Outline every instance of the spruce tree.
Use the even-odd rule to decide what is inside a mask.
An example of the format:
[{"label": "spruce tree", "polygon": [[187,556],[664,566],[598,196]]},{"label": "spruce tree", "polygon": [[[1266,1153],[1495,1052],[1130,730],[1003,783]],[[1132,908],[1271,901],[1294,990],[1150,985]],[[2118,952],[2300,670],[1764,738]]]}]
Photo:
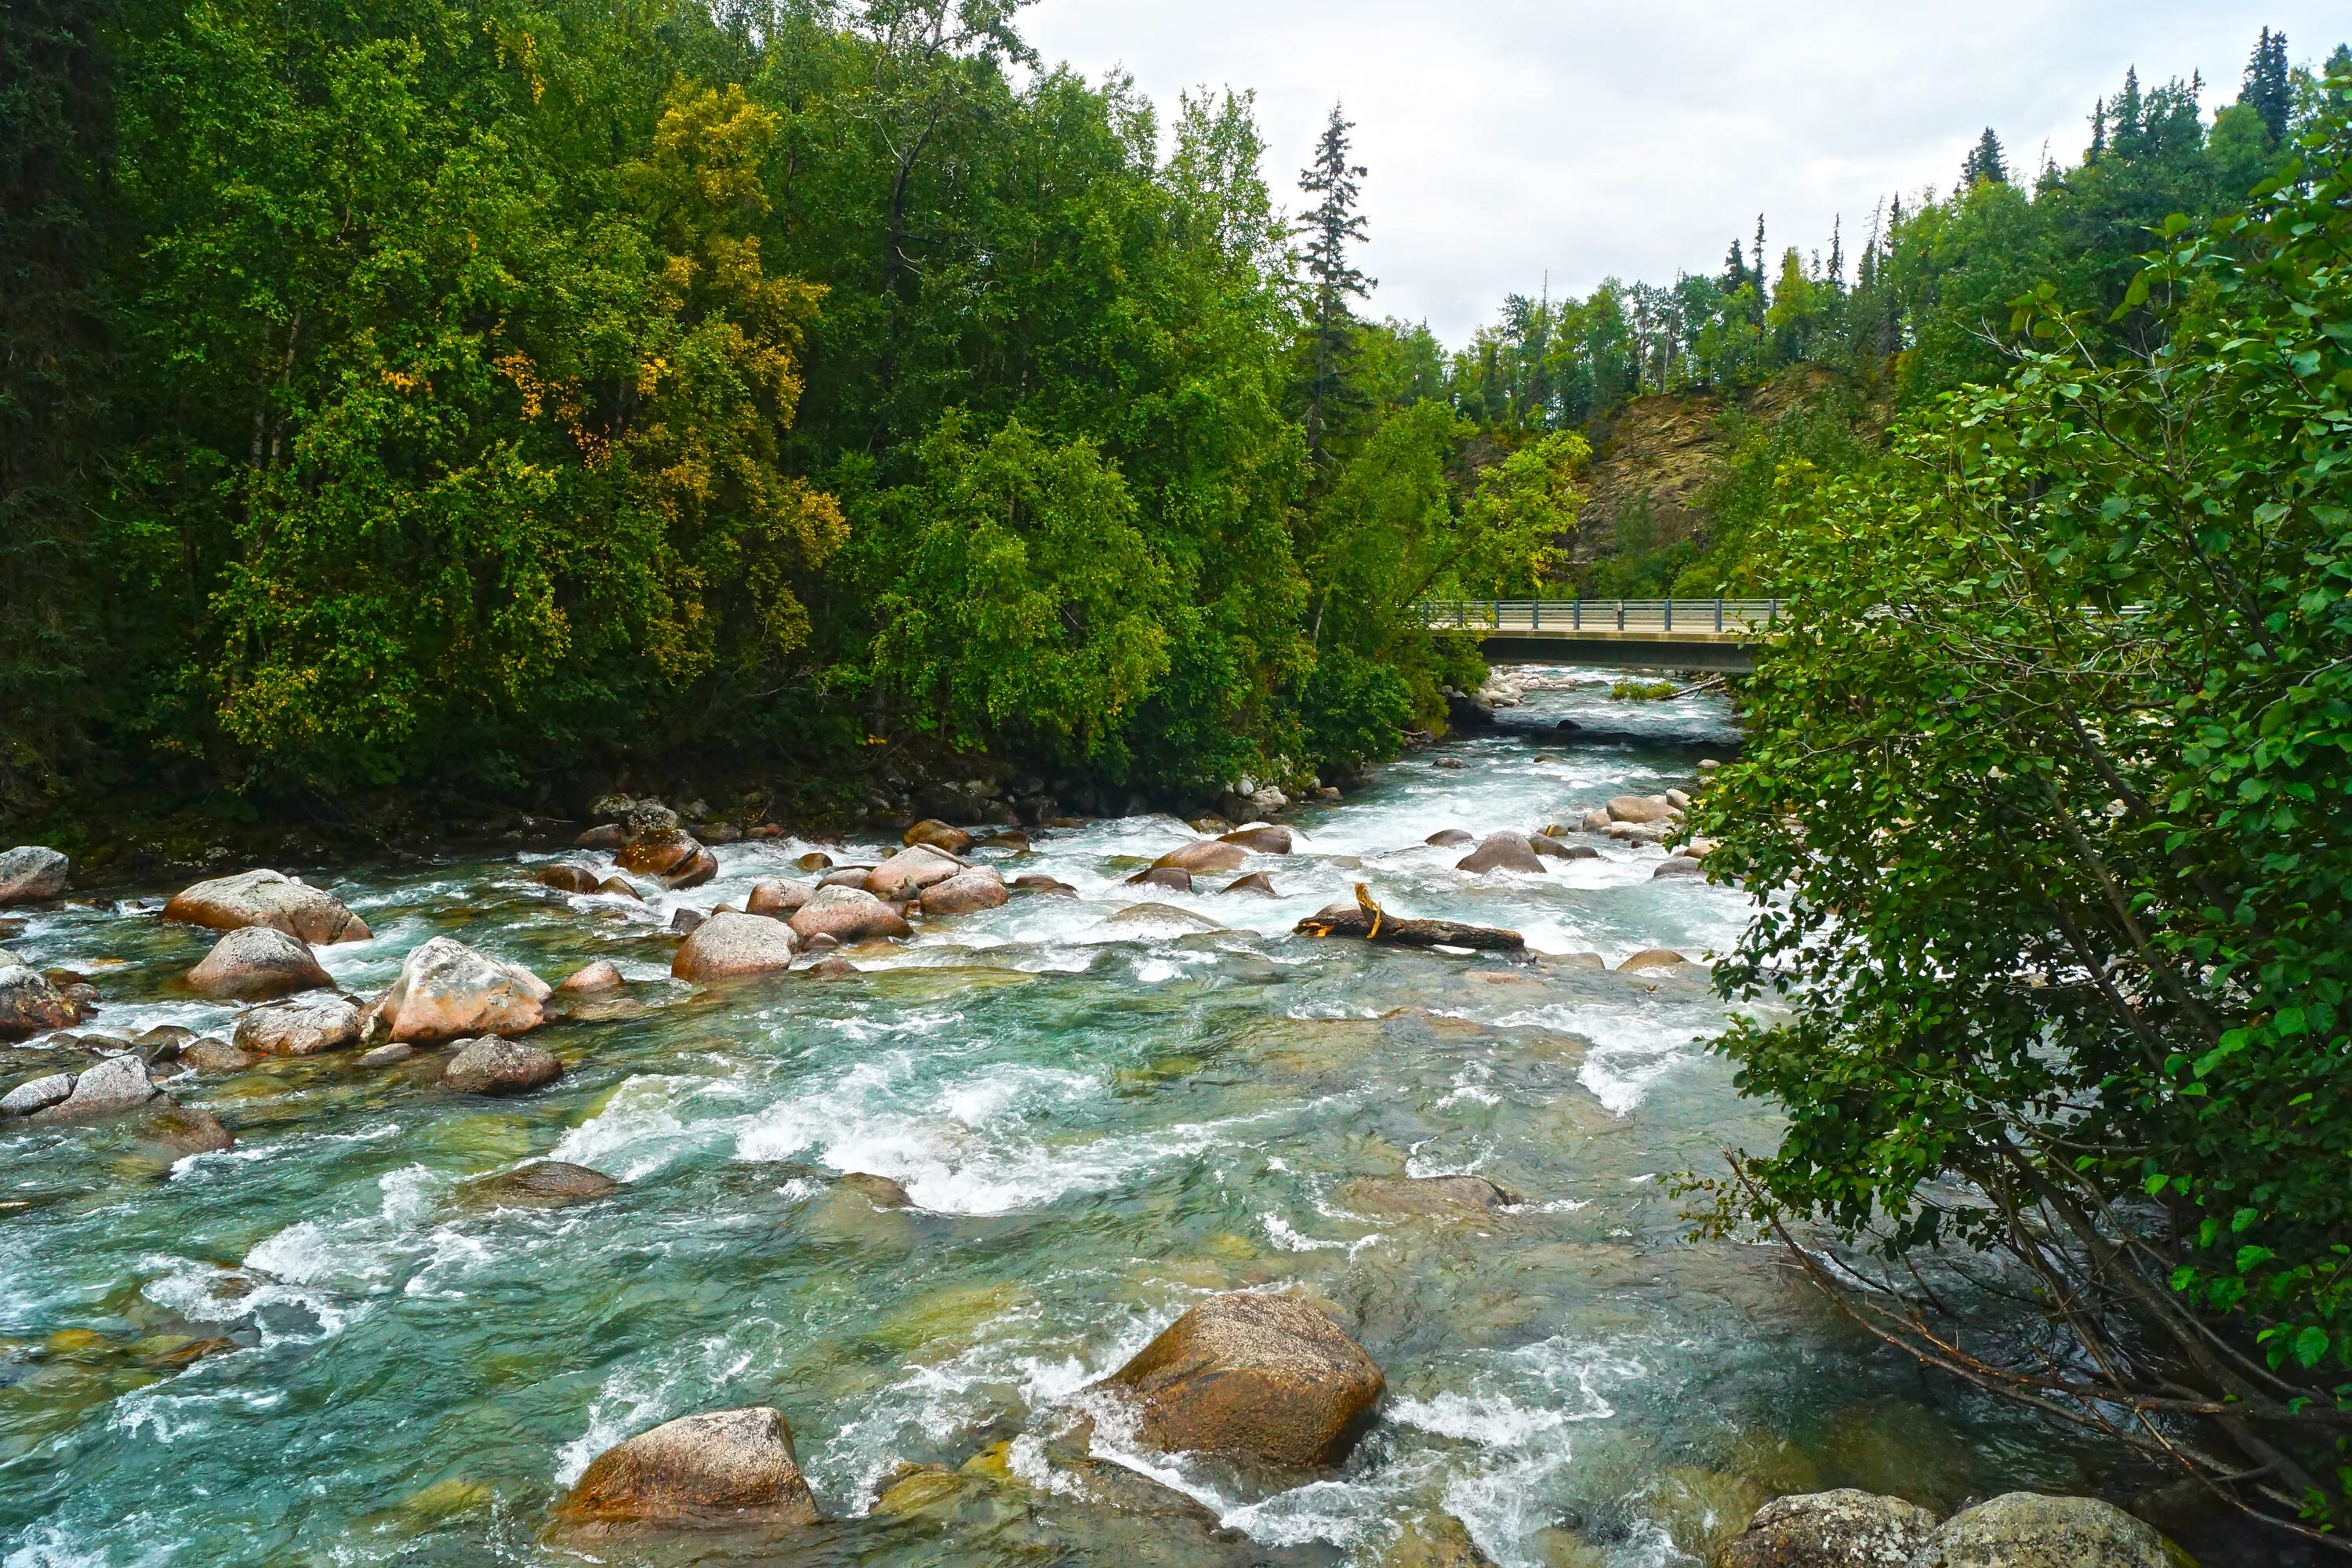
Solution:
[{"label": "spruce tree", "polygon": [[2286,136],[2294,98],[2284,34],[2263,28],[2245,71],[2243,87],[2237,101],[2253,109],[2266,125],[2272,143],[2276,146]]},{"label": "spruce tree", "polygon": [[1766,229],[1764,214],[1759,213],[1755,235],[1752,273],[1756,300],[1755,310],[1759,322],[1769,303],[1765,268],[1765,249]]},{"label": "spruce tree", "polygon": [[1741,242],[1735,237],[1729,247],[1721,282],[1723,292],[1727,296],[1735,295],[1748,279],[1748,273]]},{"label": "spruce tree", "polygon": [[1979,142],[1967,156],[1962,170],[1963,189],[1972,188],[1979,183],[2009,184],[2009,177],[2003,150],[1992,128],[1987,126]]},{"label": "spruce tree", "polygon": [[2128,158],[2143,151],[2142,98],[2135,67],[2127,68],[2124,88],[2111,106],[2113,119],[2112,143],[2116,153]]},{"label": "spruce tree", "polygon": [[1833,215],[1832,237],[1825,279],[1834,288],[1842,290],[1843,287],[1843,257],[1842,246],[1842,215]]},{"label": "spruce tree", "polygon": [[1341,374],[1354,344],[1357,321],[1349,304],[1349,298],[1367,299],[1373,282],[1351,263],[1349,246],[1366,242],[1365,220],[1358,208],[1360,179],[1368,169],[1349,163],[1349,132],[1354,128],[1336,102],[1310,167],[1302,174],[1301,189],[1318,201],[1301,218],[1307,236],[1305,257],[1310,291],[1311,366],[1306,426],[1310,449],[1320,456],[1330,415],[1341,395]]},{"label": "spruce tree", "polygon": [[2107,101],[2101,98],[2095,101],[2092,117],[2093,135],[2091,143],[2084,155],[2084,164],[2095,163],[2107,150]]}]

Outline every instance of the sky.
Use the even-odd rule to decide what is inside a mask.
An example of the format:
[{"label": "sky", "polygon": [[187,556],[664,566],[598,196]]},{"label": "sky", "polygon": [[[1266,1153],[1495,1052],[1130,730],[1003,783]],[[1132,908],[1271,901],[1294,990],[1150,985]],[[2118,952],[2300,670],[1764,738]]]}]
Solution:
[{"label": "sky", "polygon": [[2203,72],[2208,110],[2233,100],[2260,28],[2283,29],[2297,63],[2318,61],[2352,29],[2343,1],[2132,0],[1971,0],[1967,4],[1747,3],[1457,0],[1041,0],[1024,14],[1024,31],[1046,61],[1066,61],[1093,79],[1122,68],[1161,106],[1198,86],[1254,90],[1277,200],[1303,207],[1295,182],[1335,100],[1353,121],[1370,242],[1361,265],[1379,282],[1370,313],[1426,321],[1451,345],[1495,318],[1507,292],[1588,294],[1604,277],[1670,282],[1678,270],[1718,270],[1733,237],[1750,237],[1761,211],[1773,261],[1787,244],[1826,251],[1832,221],[1842,219],[1851,255],[1884,195],[1951,184],[1981,130],[1992,125],[2017,167],[2076,161],[2088,140],[2089,110],[2136,64],[2144,83]]}]

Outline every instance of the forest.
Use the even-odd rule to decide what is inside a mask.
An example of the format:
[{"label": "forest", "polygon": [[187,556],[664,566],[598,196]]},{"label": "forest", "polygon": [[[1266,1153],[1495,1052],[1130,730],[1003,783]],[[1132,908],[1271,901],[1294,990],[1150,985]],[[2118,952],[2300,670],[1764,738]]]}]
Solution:
[{"label": "forest", "polygon": [[[1754,589],[1777,572],[1751,542],[1791,485],[1874,461],[1892,415],[2003,372],[2010,302],[2045,281],[2132,345],[2158,329],[2145,307],[2114,319],[2155,224],[2241,201],[2325,94],[2265,32],[2238,98],[2206,121],[2198,81],[2122,87],[2095,109],[2079,163],[2021,170],[1990,130],[1950,189],[1895,199],[1811,254],[1742,237],[1717,272],[1505,304],[1496,325],[1450,353],[1426,329],[1371,318],[1360,184],[1340,110],[1303,175],[1269,169],[1246,94],[1199,94],[1160,111],[1120,79],[1092,85],[1035,57],[1003,0],[880,0],[868,5],[382,0],[332,5],[28,0],[7,10],[0,468],[0,812],[53,825],[106,798],[301,817],[391,790],[545,805],[634,769],[763,771],[848,798],[876,754],[971,755],[1175,799],[1245,773],[1299,784],[1344,777],[1444,721],[1444,686],[1476,683],[1475,654],[1415,624],[1429,595]],[[1701,387],[1736,395],[1800,365],[1837,374],[1792,416],[1735,430],[1706,536],[1570,566],[1592,424],[1632,398]]]}]

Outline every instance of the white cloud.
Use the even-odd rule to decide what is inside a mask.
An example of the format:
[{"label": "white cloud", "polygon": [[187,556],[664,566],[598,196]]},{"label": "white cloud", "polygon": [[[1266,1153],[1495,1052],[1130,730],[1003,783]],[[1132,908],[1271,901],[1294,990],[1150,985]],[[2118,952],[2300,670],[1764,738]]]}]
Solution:
[{"label": "white cloud", "polygon": [[2231,98],[2261,26],[2283,27],[2297,60],[2320,58],[2351,27],[2339,5],[2222,0],[1982,1],[1963,6],[1781,0],[1780,4],[1412,3],[1409,0],[1040,0],[1024,29],[1047,60],[1066,60],[1093,78],[1122,67],[1161,105],[1201,85],[1255,89],[1276,192],[1296,203],[1293,183],[1335,98],[1357,123],[1378,311],[1428,321],[1457,344],[1513,290],[1584,293],[1606,275],[1668,281],[1677,269],[1714,269],[1733,236],[1749,237],[1762,210],[1775,254],[1786,243],[1826,248],[1833,216],[1855,236],[1882,195],[1953,182],[1966,150],[1990,122],[2019,164],[2037,164],[2044,141],[2063,163],[2080,154],[2093,99],[2113,91],[2131,64],[2147,82],[2203,71],[2209,108]]}]

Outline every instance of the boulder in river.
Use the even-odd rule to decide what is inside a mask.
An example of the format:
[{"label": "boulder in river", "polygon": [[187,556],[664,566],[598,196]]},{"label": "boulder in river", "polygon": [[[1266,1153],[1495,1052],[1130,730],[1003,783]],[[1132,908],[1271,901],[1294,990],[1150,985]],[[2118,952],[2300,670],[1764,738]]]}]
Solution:
[{"label": "boulder in river", "polygon": [[814,890],[809,885],[771,877],[756,882],[746,898],[746,911],[751,914],[787,918],[805,904]]},{"label": "boulder in river", "polygon": [[1759,1508],[1745,1531],[1727,1542],[1717,1556],[1717,1568],[1906,1568],[1937,1529],[1937,1515],[1905,1500],[1849,1489],[1775,1498]]},{"label": "boulder in river", "polygon": [[584,966],[568,976],[555,987],[556,994],[570,997],[609,994],[625,989],[625,980],[617,965],[610,960],[597,960]]},{"label": "boulder in river", "polygon": [[907,921],[891,906],[863,889],[835,886],[822,889],[790,920],[791,930],[805,942],[823,933],[845,944],[878,937],[903,937],[912,933]]},{"label": "boulder in river", "polygon": [[67,1097],[36,1114],[42,1121],[81,1121],[110,1117],[142,1108],[161,1096],[151,1079],[145,1060],[134,1053],[111,1057],[75,1076],[73,1088]]},{"label": "boulder in river", "polygon": [[597,849],[617,850],[625,846],[629,836],[626,830],[617,823],[606,823],[592,826],[582,833],[573,841],[576,847]]},{"label": "boulder in river", "polygon": [[1264,873],[1251,873],[1235,879],[1221,890],[1226,894],[1246,893],[1267,897],[1278,896],[1269,878]]},{"label": "boulder in river", "polygon": [[412,1059],[419,1054],[415,1046],[403,1042],[378,1047],[362,1053],[357,1060],[361,1068],[374,1070],[401,1064]]},{"label": "boulder in river", "polygon": [[212,1112],[200,1107],[184,1106],[160,1095],[154,1105],[139,1118],[133,1128],[134,1140],[151,1152],[173,1161],[194,1154],[223,1152],[235,1147],[236,1139]]},{"label": "boulder in river", "polygon": [[962,856],[973,847],[973,837],[969,832],[937,819],[924,819],[908,827],[902,837],[902,847],[922,845],[941,849],[952,856]]},{"label": "boulder in river", "polygon": [[1001,875],[990,868],[976,868],[934,884],[922,891],[919,908],[925,915],[957,915],[976,912],[1002,906],[1009,900],[1009,894]]},{"label": "boulder in river", "polygon": [[544,1048],[495,1036],[488,1036],[463,1042],[443,1071],[443,1085],[461,1092],[498,1096],[524,1093],[554,1081],[563,1071],[559,1058]]},{"label": "boulder in river", "polygon": [[1525,836],[1509,832],[1496,832],[1483,839],[1475,850],[1457,863],[1457,869],[1477,874],[1498,870],[1542,873],[1547,869]]},{"label": "boulder in river", "polygon": [[71,862],[64,854],[44,846],[18,846],[0,854],[0,905],[42,901],[60,896],[67,888]]},{"label": "boulder in river", "polygon": [[866,875],[863,883],[865,890],[883,900],[894,902],[908,900],[930,886],[962,873],[965,865],[948,853],[929,845],[919,844],[898,851]]},{"label": "boulder in river", "polygon": [[257,1057],[229,1043],[212,1037],[200,1037],[183,1044],[176,1059],[184,1066],[201,1073],[226,1075],[247,1070],[256,1065]]},{"label": "boulder in river", "polygon": [[1011,891],[1064,897],[1077,897],[1077,891],[1074,887],[1054,877],[1039,873],[1029,873],[1014,877],[1009,885]]},{"label": "boulder in river", "polygon": [[1107,918],[1104,923],[1143,928],[1158,927],[1193,931],[1213,931],[1221,929],[1214,921],[1192,911],[1158,902],[1146,902],[1121,909]]},{"label": "boulder in river", "polygon": [[593,895],[599,890],[600,879],[593,870],[572,863],[559,862],[540,868],[534,874],[533,879],[540,884],[571,894]]},{"label": "boulder in river", "polygon": [[617,1189],[620,1184],[598,1172],[562,1161],[547,1160],[462,1183],[458,1189],[458,1200],[468,1207],[482,1209],[554,1209],[595,1200]]},{"label": "boulder in river", "polygon": [[1587,833],[1605,833],[1611,826],[1614,820],[1605,809],[1598,808],[1585,812],[1580,820],[1581,830]]},{"label": "boulder in river", "polygon": [[1368,1425],[1384,1385],[1381,1372],[1364,1350],[1314,1307],[1295,1298],[1262,1292],[1236,1292],[1210,1297],[1192,1307],[1104,1383],[1134,1401],[1143,1438],[1162,1449],[1214,1453],[1298,1469],[1339,1463]]},{"label": "boulder in river", "polygon": [[818,871],[829,869],[834,866],[833,857],[824,852],[813,850],[800,855],[794,862],[796,868],[803,871]]},{"label": "boulder in river", "polygon": [[1125,885],[1163,888],[1189,893],[1193,888],[1192,873],[1181,868],[1156,865],[1125,878]]},{"label": "boulder in river", "polygon": [[669,889],[677,889],[698,886],[713,879],[718,868],[715,857],[692,836],[675,826],[635,834],[616,856],[616,866],[623,871],[655,877]]},{"label": "boulder in river", "polygon": [[1910,1568],[2194,1568],[2187,1554],[2152,1526],[2109,1503],[2094,1499],[2020,1491],[2003,1494],[1963,1510],[1945,1522],[1910,1561]]},{"label": "boulder in river", "polygon": [[1432,847],[1449,847],[1474,844],[1477,842],[1470,833],[1458,828],[1445,828],[1433,834],[1424,840],[1425,844]]},{"label": "boulder in river", "polygon": [[1227,839],[1202,839],[1163,855],[1154,861],[1152,869],[1176,868],[1191,873],[1235,871],[1244,863],[1247,852],[1239,845]]},{"label": "boulder in river", "polygon": [[1703,878],[1706,874],[1704,865],[1697,858],[1678,855],[1668,858],[1654,869],[1653,879],[1685,878]]},{"label": "boulder in river", "polygon": [[1524,948],[1524,939],[1519,932],[1502,929],[1476,927],[1449,921],[1399,918],[1383,910],[1372,898],[1365,883],[1355,885],[1356,902],[1335,904],[1296,923],[1295,931],[1312,937],[1348,937],[1406,946],[1425,947],[1449,946],[1490,951],[1515,951]]},{"label": "boulder in river", "polygon": [[675,910],[667,929],[672,933],[682,936],[689,935],[700,928],[710,917],[698,910],[690,908],[681,907]]},{"label": "boulder in river", "polygon": [[166,903],[163,919],[223,931],[254,926],[271,927],[315,946],[370,939],[373,934],[364,922],[331,894],[269,868],[262,868],[193,884]]},{"label": "boulder in river", "polygon": [[796,1462],[789,1427],[779,1412],[770,1406],[690,1415],[658,1426],[596,1457],[557,1510],[558,1524],[577,1527],[652,1526],[674,1529],[798,1528],[819,1522],[822,1517]]},{"label": "boulder in river", "polygon": [[1274,825],[1260,825],[1231,831],[1218,836],[1218,841],[1236,846],[1254,853],[1286,856],[1294,852],[1295,836],[1289,827]]},{"label": "boulder in river", "polygon": [[1622,972],[1633,972],[1654,969],[1667,969],[1686,965],[1691,962],[1676,951],[1654,948],[1641,951],[1628,957],[1616,967]]},{"label": "boulder in river", "polygon": [[1456,1215],[1471,1211],[1494,1212],[1517,1204],[1517,1197],[1486,1179],[1470,1174],[1418,1178],[1360,1178],[1344,1184],[1338,1192],[1342,1204],[1360,1212],[1417,1215]]},{"label": "boulder in river", "polygon": [[880,1175],[860,1172],[848,1172],[838,1177],[835,1184],[838,1187],[860,1194],[878,1208],[896,1210],[916,1207],[914,1201],[900,1183]]},{"label": "boulder in river", "polygon": [[1435,1511],[1404,1521],[1396,1538],[1373,1561],[1377,1568],[1496,1568],[1492,1559],[1480,1550],[1465,1527],[1449,1513]]},{"label": "boulder in river", "polygon": [[0,1039],[18,1038],[43,1031],[67,1027],[77,1022],[81,1015],[79,1007],[42,974],[10,956],[0,956]]},{"label": "boulder in river", "polygon": [[551,988],[524,966],[493,959],[449,937],[436,937],[410,952],[391,987],[369,1009],[363,1026],[368,1034],[394,1040],[431,1043],[480,1034],[518,1034],[536,1028],[545,1021],[544,1006]]},{"label": "boulder in river", "polygon": [[673,957],[672,977],[691,982],[705,982],[789,971],[799,945],[794,931],[783,921],[762,914],[724,912],[716,914],[690,933]]},{"label": "boulder in river", "polygon": [[1570,860],[1600,858],[1600,852],[1591,845],[1564,842],[1548,834],[1530,836],[1528,842],[1532,851],[1541,858]]},{"label": "boulder in river", "polygon": [[1613,798],[1607,803],[1606,811],[1612,821],[1622,823],[1645,824],[1667,821],[1678,814],[1663,797],[1624,795]]},{"label": "boulder in river", "polygon": [[596,890],[599,895],[621,897],[642,902],[642,895],[633,883],[623,878],[615,876],[606,878],[598,883]]},{"label": "boulder in river", "polygon": [[362,1035],[362,1019],[359,1007],[339,996],[328,996],[251,1009],[239,1016],[234,1036],[235,1047],[259,1056],[306,1057],[357,1044]]},{"label": "boulder in river", "polygon": [[217,999],[269,1000],[334,984],[306,942],[269,926],[250,926],[226,931],[215,943],[207,956],[184,976],[188,985],[202,995]]},{"label": "boulder in river", "polygon": [[71,1094],[75,1080],[74,1074],[58,1072],[23,1081],[0,1097],[0,1117],[16,1117],[28,1116],[62,1102]]}]

